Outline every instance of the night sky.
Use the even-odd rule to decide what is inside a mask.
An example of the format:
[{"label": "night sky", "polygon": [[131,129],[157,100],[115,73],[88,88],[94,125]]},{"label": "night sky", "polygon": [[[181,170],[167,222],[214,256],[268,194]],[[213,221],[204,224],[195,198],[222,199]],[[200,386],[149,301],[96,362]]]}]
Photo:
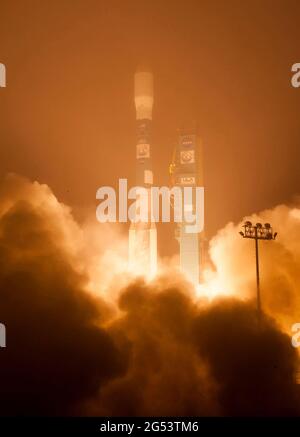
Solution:
[{"label": "night sky", "polygon": [[[102,185],[116,186],[119,177],[128,177],[130,184],[134,185],[135,163],[135,113],[133,97],[133,76],[138,64],[145,63],[151,67],[155,79],[153,125],[154,132],[153,151],[155,185],[169,184],[168,168],[179,128],[196,122],[204,145],[204,163],[206,198],[206,231],[209,238],[229,221],[239,221],[244,216],[278,204],[292,202],[299,191],[300,128],[299,124],[300,90],[291,86],[291,65],[300,61],[298,29],[300,16],[300,3],[296,1],[143,1],[104,1],[54,0],[50,2],[28,0],[2,1],[0,7],[0,61],[7,67],[7,88],[0,89],[0,177],[13,172],[49,185],[59,200],[71,205],[79,218],[83,209],[96,207],[95,192]],[[164,233],[159,226],[159,248],[161,253],[168,254],[177,250],[171,230],[165,224]]]}]

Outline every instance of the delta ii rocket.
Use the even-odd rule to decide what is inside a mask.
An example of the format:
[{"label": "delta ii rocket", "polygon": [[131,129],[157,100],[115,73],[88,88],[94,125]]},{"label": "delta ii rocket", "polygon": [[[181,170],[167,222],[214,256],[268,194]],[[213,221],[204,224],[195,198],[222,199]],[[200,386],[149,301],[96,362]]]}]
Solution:
[{"label": "delta ii rocket", "polygon": [[[148,198],[150,201],[150,190],[153,183],[153,175],[151,153],[151,136],[153,97],[153,76],[151,72],[145,69],[140,69],[135,73],[134,80],[134,97],[136,113],[136,129],[137,133],[136,154],[136,186],[144,188],[148,191]],[[154,276],[157,269],[157,236],[156,225],[151,219],[151,203],[149,200],[148,222],[132,222],[129,231],[129,266],[131,270],[138,274]]]}]

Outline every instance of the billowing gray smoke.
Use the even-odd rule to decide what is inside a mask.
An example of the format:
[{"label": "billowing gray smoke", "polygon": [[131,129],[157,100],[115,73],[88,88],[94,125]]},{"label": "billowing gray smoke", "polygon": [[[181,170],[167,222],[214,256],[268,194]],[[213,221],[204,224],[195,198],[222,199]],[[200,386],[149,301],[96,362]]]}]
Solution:
[{"label": "billowing gray smoke", "polygon": [[[97,324],[105,309],[102,303],[89,296],[84,290],[86,278],[74,270],[64,247],[65,241],[60,235],[63,231],[62,222],[56,222],[51,211],[51,195],[44,196],[43,187],[32,187],[25,181],[23,185],[19,179],[9,178],[7,185],[7,192],[16,189],[9,199],[2,198],[2,214],[0,222],[0,320],[7,326],[7,348],[0,350],[0,369],[1,379],[0,414],[68,414],[82,399],[94,395],[107,379],[118,375],[124,368],[127,359],[117,349],[111,336]],[[55,219],[63,218],[57,212]]]},{"label": "billowing gray smoke", "polygon": [[157,293],[155,288],[137,283],[129,287],[120,298],[120,307],[126,314],[110,329],[114,338],[130,340],[132,345],[129,369],[124,376],[108,383],[101,391],[100,404],[107,414],[172,415],[285,415],[298,414],[298,391],[293,379],[298,355],[291,346],[289,337],[278,329],[272,320],[265,317],[258,326],[255,307],[250,304],[227,298],[208,305],[198,307],[178,289],[170,288]]},{"label": "billowing gray smoke", "polygon": [[0,369],[1,381],[0,414],[47,415],[81,414],[134,415],[290,415],[299,413],[298,393],[294,378],[297,355],[290,343],[290,338],[280,330],[271,318],[264,317],[259,327],[252,302],[229,298],[203,303],[194,299],[180,279],[171,281],[169,277],[160,277],[151,283],[134,281],[123,288],[116,303],[117,312],[101,299],[88,293],[91,278],[79,262],[81,230],[72,218],[69,210],[58,202],[47,187],[11,176],[4,183],[0,191],[0,321],[7,326],[7,348],[0,350]]}]

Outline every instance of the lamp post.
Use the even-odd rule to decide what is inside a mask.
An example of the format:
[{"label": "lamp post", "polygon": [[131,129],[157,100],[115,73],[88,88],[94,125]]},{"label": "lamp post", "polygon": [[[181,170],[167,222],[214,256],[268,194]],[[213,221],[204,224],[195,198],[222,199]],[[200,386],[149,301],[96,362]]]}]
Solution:
[{"label": "lamp post", "polygon": [[265,223],[263,226],[261,223],[256,223],[254,226],[250,221],[246,221],[243,226],[244,230],[239,232],[243,238],[254,239],[255,241],[256,266],[256,275],[257,297],[257,309],[258,321],[261,317],[261,306],[260,285],[259,262],[258,240],[275,240],[276,236],[277,236],[277,232],[273,233],[273,229],[269,223]]}]

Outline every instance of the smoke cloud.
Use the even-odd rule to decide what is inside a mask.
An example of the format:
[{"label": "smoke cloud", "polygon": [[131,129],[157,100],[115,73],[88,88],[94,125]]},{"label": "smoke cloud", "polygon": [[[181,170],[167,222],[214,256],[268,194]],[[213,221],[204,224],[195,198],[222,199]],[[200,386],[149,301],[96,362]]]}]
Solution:
[{"label": "smoke cloud", "polygon": [[[0,320],[7,328],[7,348],[0,349],[1,401],[0,415],[96,415],[299,415],[299,391],[294,379],[298,358],[287,333],[289,324],[299,314],[297,286],[298,280],[300,213],[298,209],[280,206],[259,216],[260,220],[271,221],[281,237],[277,243],[266,242],[262,249],[263,279],[263,305],[266,313],[258,325],[253,298],[255,291],[252,246],[237,236],[238,227],[230,224],[212,240],[210,250],[214,268],[206,272],[207,282],[202,288],[218,295],[213,299],[199,296],[188,282],[171,266],[152,281],[135,278],[126,271],[126,240],[119,231],[88,221],[80,225],[76,223],[69,208],[59,202],[47,186],[34,183],[10,174],[0,187]],[[284,225],[285,233],[279,233]]]},{"label": "smoke cloud", "polygon": [[0,320],[7,326],[7,347],[0,350],[1,395],[0,406],[0,414],[68,414],[83,398],[93,395],[106,380],[122,371],[126,359],[117,349],[111,336],[98,325],[102,315],[107,313],[104,303],[85,292],[86,278],[83,273],[75,269],[75,245],[79,238],[79,230],[72,218],[69,210],[58,202],[47,187],[11,176],[5,182],[1,190],[0,249]]}]

